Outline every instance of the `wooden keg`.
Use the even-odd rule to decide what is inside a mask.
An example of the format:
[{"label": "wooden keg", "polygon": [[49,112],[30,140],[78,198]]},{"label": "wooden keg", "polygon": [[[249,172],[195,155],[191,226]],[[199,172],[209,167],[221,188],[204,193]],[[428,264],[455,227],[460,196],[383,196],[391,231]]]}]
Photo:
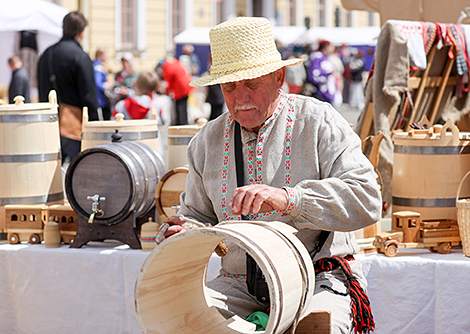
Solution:
[{"label": "wooden keg", "polygon": [[315,277],[313,265],[308,252],[298,238],[294,234],[297,230],[280,222],[229,223],[225,222],[213,227],[194,229],[168,238],[150,253],[143,265],[137,279],[134,296],[135,300],[135,311],[138,324],[143,333],[174,334],[221,334],[254,333],[255,326],[236,315],[229,318],[222,316],[213,305],[206,290],[206,270],[213,251],[222,239],[231,241],[253,257],[265,275],[270,295],[270,316],[265,333],[277,334],[283,333],[290,327],[303,301],[308,305],[313,294]]},{"label": "wooden keg", "polygon": [[62,203],[64,197],[61,172],[60,138],[59,133],[57,100],[55,91],[51,91],[49,95],[49,103],[33,103],[23,104],[24,98],[20,96],[15,97],[15,104],[0,105],[0,205],[17,204]]},{"label": "wooden keg", "polygon": [[172,126],[168,127],[168,169],[170,170],[175,168],[184,166],[188,165],[187,156],[187,150],[189,143],[194,136],[198,133],[207,120],[202,120],[196,125],[186,125]]},{"label": "wooden keg", "polygon": [[[457,219],[456,194],[460,181],[470,169],[470,137],[468,133],[459,133],[458,129],[449,119],[439,131],[427,130],[412,130],[410,132],[394,134],[394,156],[392,190],[392,212],[411,211],[420,213],[423,220],[434,219]],[[462,197],[470,197],[470,187],[462,189]]]},{"label": "wooden keg", "polygon": [[87,110],[84,107],[84,112],[82,126],[82,135],[81,150],[83,151],[87,149],[103,143],[107,143],[111,141],[111,137],[117,128],[122,136],[123,136],[122,141],[136,141],[144,143],[150,146],[157,151],[159,151],[158,142],[158,122],[156,118],[156,112],[152,111],[152,119],[129,120],[125,120],[123,114],[119,113],[116,116],[116,120],[104,121],[95,121],[89,122]]},{"label": "wooden keg", "polygon": [[167,172],[160,180],[157,185],[155,196],[157,210],[160,217],[165,221],[168,217],[177,214],[177,208],[180,204],[180,194],[186,189],[186,180],[188,172],[188,166],[181,167],[175,168]]},{"label": "wooden keg", "polygon": [[109,225],[117,224],[133,213],[138,217],[146,213],[154,204],[154,195],[158,181],[166,172],[164,161],[155,149],[144,143],[133,141],[124,141],[98,145],[81,152],[71,163],[68,168],[65,181],[66,193],[71,206],[78,215],[89,217],[92,213],[92,202],[88,197],[98,195],[106,200],[100,201],[100,208],[103,212],[102,216],[94,218],[98,221],[105,222]]}]

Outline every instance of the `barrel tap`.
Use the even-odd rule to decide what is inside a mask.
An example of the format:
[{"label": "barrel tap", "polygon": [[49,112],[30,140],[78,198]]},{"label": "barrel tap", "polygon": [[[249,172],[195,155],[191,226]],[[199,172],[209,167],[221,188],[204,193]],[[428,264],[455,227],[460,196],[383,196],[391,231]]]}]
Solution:
[{"label": "barrel tap", "polygon": [[92,212],[88,220],[88,223],[92,224],[94,220],[95,216],[97,217],[101,217],[104,216],[104,211],[100,209],[100,201],[105,201],[106,199],[106,197],[101,197],[97,194],[93,195],[95,196],[87,196],[87,199],[93,201],[92,206]]}]

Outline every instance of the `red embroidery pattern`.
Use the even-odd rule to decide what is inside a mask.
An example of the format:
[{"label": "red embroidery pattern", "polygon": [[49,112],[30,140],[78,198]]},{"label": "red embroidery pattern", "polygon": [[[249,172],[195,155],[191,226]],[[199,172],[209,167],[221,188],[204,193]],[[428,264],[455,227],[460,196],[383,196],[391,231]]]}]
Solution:
[{"label": "red embroidery pattern", "polygon": [[[276,118],[284,106],[287,95],[281,91],[281,98],[277,108],[273,114],[265,123],[261,128],[259,132],[256,148],[256,161],[254,161],[255,153],[252,141],[247,144],[248,150],[248,176],[250,184],[263,184],[263,165],[262,161],[263,153],[263,149],[266,133],[267,126]],[[295,106],[295,97],[291,96],[288,100],[289,104],[287,119],[285,145],[285,188],[288,192],[289,202],[287,209],[283,212],[277,210],[256,214],[251,214],[247,215],[247,219],[262,218],[278,213],[285,215],[290,214],[295,205],[295,199],[294,190],[290,188],[291,176],[291,151],[292,129],[293,118]],[[241,216],[228,216],[227,211],[226,199],[227,193],[227,174],[229,159],[229,152],[230,148],[229,139],[229,128],[234,119],[229,115],[226,125],[224,139],[224,152],[222,178],[222,195],[221,202],[222,212],[226,220],[241,220]]]}]

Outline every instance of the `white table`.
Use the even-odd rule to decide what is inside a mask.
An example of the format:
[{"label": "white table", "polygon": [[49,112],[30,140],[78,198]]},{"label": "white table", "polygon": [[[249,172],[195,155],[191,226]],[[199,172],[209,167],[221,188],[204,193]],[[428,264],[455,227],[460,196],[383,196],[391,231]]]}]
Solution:
[{"label": "white table", "polygon": [[[25,243],[14,245],[7,243],[0,243],[0,334],[51,334],[55,333],[72,334],[141,334],[135,317],[134,304],[134,291],[135,283],[142,265],[150,253],[132,249],[116,241],[108,240],[104,242],[91,242],[79,249],[71,248],[67,245],[63,245],[59,248],[45,248],[44,244],[34,245]],[[211,260],[207,276],[211,279],[217,275],[221,262],[215,255]]]},{"label": "white table", "polygon": [[399,249],[398,255],[393,258],[389,258],[382,254],[374,253],[356,256],[362,262],[364,272],[369,284],[368,290],[376,325],[375,334],[421,334],[445,334],[470,333],[470,258],[465,257],[461,249],[452,250],[450,254],[445,255],[436,253],[432,253],[424,249],[405,250]]},{"label": "white table", "polygon": [[[58,248],[48,249],[40,245],[0,243],[0,333],[11,334],[91,333],[96,334],[139,334],[134,308],[134,286],[142,264],[150,253],[132,249],[113,241],[92,242],[79,249],[71,249],[66,244]],[[365,275],[369,282],[369,295],[376,323],[376,334],[425,334],[470,333],[470,258],[466,258],[460,250],[452,250],[451,254],[445,255],[430,252],[426,250],[400,250],[394,259],[375,253],[356,256],[362,262]],[[218,257],[214,256],[209,264],[208,279],[216,275],[220,264]]]}]

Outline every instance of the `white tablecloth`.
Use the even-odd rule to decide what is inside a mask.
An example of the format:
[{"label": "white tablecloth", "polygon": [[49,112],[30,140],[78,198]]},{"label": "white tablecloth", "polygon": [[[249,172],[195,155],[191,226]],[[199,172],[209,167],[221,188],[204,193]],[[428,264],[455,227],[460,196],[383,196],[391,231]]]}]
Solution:
[{"label": "white tablecloth", "polygon": [[[47,334],[58,333],[75,334],[101,333],[118,334],[139,334],[134,308],[134,286],[142,264],[150,253],[132,249],[113,241],[89,243],[80,249],[72,249],[65,245],[58,248],[48,249],[40,245],[0,243],[0,334]],[[470,333],[470,258],[466,258],[460,250],[452,250],[451,254],[445,255],[430,252],[426,250],[400,250],[396,258],[389,258],[377,253],[356,256],[363,264],[364,272],[369,283],[369,295],[376,323],[376,334],[427,334]],[[209,279],[217,275],[220,262],[217,256],[212,256],[207,275]]]},{"label": "white tablecloth", "polygon": [[[59,248],[47,248],[43,245],[32,245],[28,244],[12,245],[0,242],[0,334],[51,334],[55,333],[68,334],[137,334],[141,333],[136,320],[134,308],[134,288],[141,266],[150,253],[131,249],[127,246],[113,241],[91,242],[79,249],[73,249],[64,244]],[[208,279],[217,275],[219,264],[216,256],[210,261],[212,270],[208,272]]]},{"label": "white tablecloth", "polygon": [[362,262],[364,272],[369,284],[368,291],[376,324],[375,334],[431,334],[445,334],[470,333],[470,258],[465,257],[461,249],[452,250],[451,254],[432,253],[426,249],[418,250],[407,250],[399,249],[398,255],[393,258],[389,258],[382,254],[374,253],[356,256]]}]

